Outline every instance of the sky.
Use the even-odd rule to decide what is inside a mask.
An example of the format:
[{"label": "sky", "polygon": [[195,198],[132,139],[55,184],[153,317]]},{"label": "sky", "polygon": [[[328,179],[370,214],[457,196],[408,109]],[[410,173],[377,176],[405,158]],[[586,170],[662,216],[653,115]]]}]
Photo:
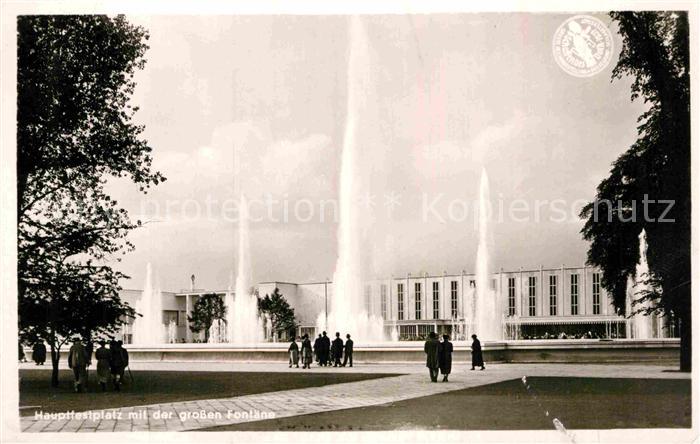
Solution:
[{"label": "sky", "polygon": [[[140,107],[135,120],[146,127],[142,135],[153,149],[154,165],[168,180],[144,195],[129,181],[110,180],[108,190],[132,216],[148,223],[128,236],[136,247],[117,267],[131,277],[122,287],[141,289],[149,261],[163,290],[187,289],[194,273],[197,288],[227,289],[237,264],[237,197],[242,191],[251,203],[251,255],[254,281],[312,282],[332,278],[337,256],[337,220],[334,216],[348,116],[355,122],[352,147],[359,167],[353,173],[364,190],[357,203],[367,210],[362,241],[371,274],[379,276],[473,272],[478,236],[474,210],[482,174],[487,174],[493,211],[490,227],[492,270],[583,265],[588,245],[581,238],[578,210],[595,195],[595,186],[608,174],[612,162],[636,140],[636,121],[645,105],[630,100],[630,79],[610,80],[621,44],[614,25],[606,15],[597,15],[614,34],[613,62],[599,74],[585,78],[573,77],[558,66],[552,55],[552,36],[569,14],[494,13],[362,16],[361,62],[349,71],[350,25],[349,16],[128,16],[129,21],[150,31],[145,68],[137,74],[133,103]],[[348,83],[348,71],[362,80]],[[516,213],[513,206],[529,208]]]}]

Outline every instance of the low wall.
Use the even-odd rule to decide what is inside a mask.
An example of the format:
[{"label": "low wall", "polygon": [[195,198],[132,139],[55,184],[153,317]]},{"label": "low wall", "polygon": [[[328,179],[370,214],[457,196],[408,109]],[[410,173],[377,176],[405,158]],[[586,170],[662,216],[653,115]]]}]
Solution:
[{"label": "low wall", "polygon": [[[670,362],[679,360],[679,339],[621,340],[581,340],[530,340],[487,342],[483,344],[484,359],[488,362],[530,363],[609,363],[632,362]],[[252,346],[240,346],[224,344],[164,344],[156,347],[127,345],[131,361],[210,361],[249,362],[253,361],[286,362],[288,358],[287,350],[288,344],[282,343],[266,343]],[[423,342],[398,342],[355,346],[354,361],[362,363],[383,363],[424,362]],[[465,342],[454,342],[453,362],[470,362],[470,344]],[[62,354],[66,357],[69,350],[65,349]]]}]

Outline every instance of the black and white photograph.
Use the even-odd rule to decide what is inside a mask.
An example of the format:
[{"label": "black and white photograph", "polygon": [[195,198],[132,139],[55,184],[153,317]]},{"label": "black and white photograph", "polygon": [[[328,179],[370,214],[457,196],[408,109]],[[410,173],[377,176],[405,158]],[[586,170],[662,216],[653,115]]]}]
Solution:
[{"label": "black and white photograph", "polygon": [[692,206],[693,174],[698,174],[697,105],[698,4],[690,1],[579,2],[371,3],[3,1],[1,17],[0,290],[2,297],[2,442],[426,442],[693,443],[699,439],[693,370],[700,369],[692,339],[698,233]]}]

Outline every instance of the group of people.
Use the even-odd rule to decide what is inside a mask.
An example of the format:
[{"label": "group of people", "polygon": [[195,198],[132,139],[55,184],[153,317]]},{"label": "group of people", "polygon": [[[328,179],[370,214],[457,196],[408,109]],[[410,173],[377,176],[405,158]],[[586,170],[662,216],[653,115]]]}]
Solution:
[{"label": "group of people", "polygon": [[[522,339],[530,339],[528,340],[537,339],[604,339],[604,335],[594,332],[589,331],[584,333],[575,333],[567,335],[565,332],[561,332],[558,334],[546,332],[542,335],[524,335]],[[611,333],[610,337],[615,338],[617,337],[615,333]]]},{"label": "group of people", "polygon": [[[97,364],[96,370],[98,381],[101,387],[102,391],[106,391],[108,382],[111,380],[115,391],[120,391],[124,378],[125,371],[129,363],[129,357],[128,352],[123,346],[122,341],[112,340],[109,343],[109,348],[106,347],[108,341],[100,340],[99,347],[94,353]],[[81,341],[79,337],[74,337],[72,346],[69,351],[68,362],[69,367],[73,370],[74,378],[74,389],[76,393],[84,391],[87,383],[87,367],[91,366],[92,358],[92,348],[90,343],[86,347]]]},{"label": "group of people", "polygon": [[[430,332],[429,337],[424,346],[424,351],[426,354],[426,365],[429,369],[430,377],[432,382],[437,382],[440,372],[443,376],[442,382],[448,382],[448,377],[451,372],[452,362],[453,345],[449,340],[449,335],[442,335],[442,341],[439,341],[438,336],[435,332]],[[485,370],[481,345],[476,335],[472,335],[472,365],[471,370],[475,370],[476,367],[481,367],[481,370]]]},{"label": "group of people", "polygon": [[332,343],[324,330],[315,340],[312,347],[308,334],[303,335],[301,339],[301,350],[296,342],[298,338],[294,337],[288,349],[289,355],[289,367],[295,366],[298,368],[301,354],[302,365],[304,369],[309,369],[314,359],[319,366],[330,366],[332,362],[334,367],[345,367],[349,362],[349,367],[353,367],[353,341],[350,334],[347,334],[345,343],[340,337],[340,333],[336,331],[335,338]]}]

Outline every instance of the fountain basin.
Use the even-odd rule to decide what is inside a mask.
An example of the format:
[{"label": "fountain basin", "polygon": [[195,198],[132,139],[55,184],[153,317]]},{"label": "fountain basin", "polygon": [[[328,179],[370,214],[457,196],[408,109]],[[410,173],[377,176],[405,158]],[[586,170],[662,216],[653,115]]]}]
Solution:
[{"label": "fountain basin", "polygon": [[[485,361],[490,362],[521,363],[606,363],[645,362],[670,364],[678,361],[680,343],[678,338],[638,340],[634,339],[600,340],[589,339],[484,341],[482,345]],[[126,345],[131,361],[147,362],[152,361],[185,362],[211,361],[224,362],[288,362],[288,343],[262,343],[247,345],[223,344],[189,343],[187,344],[137,345]],[[417,363],[424,362],[423,342],[391,342],[356,345],[354,349],[354,361],[360,363]],[[454,345],[453,362],[470,362],[470,342],[456,341]],[[67,358],[68,350],[62,350],[63,359]]]}]

